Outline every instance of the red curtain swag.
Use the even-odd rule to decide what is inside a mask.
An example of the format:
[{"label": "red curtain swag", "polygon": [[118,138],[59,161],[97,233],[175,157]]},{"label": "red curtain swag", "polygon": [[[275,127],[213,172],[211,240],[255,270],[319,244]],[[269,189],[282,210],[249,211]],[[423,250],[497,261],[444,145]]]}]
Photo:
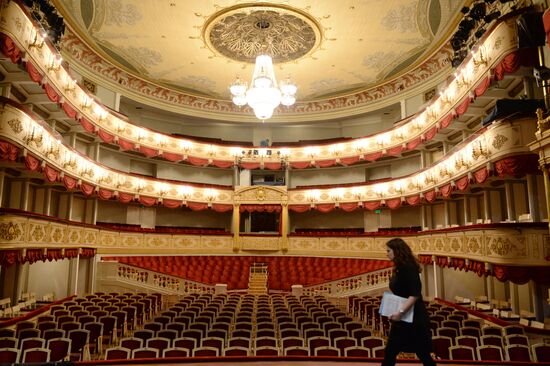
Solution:
[{"label": "red curtain swag", "polygon": [[248,204],[244,204],[239,206],[239,212],[270,212],[268,213],[277,212],[281,212],[282,208],[281,205],[274,204],[272,205],[266,205]]},{"label": "red curtain swag", "polygon": [[19,156],[19,148],[9,142],[5,141],[0,141],[0,160],[5,161],[16,161],[18,156]]}]

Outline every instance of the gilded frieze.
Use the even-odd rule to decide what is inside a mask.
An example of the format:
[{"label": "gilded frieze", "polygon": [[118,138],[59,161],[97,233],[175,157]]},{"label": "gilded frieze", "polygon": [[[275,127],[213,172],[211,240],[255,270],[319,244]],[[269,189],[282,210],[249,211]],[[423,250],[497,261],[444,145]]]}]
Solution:
[{"label": "gilded frieze", "polygon": [[206,248],[220,250],[225,249],[232,248],[232,237],[226,236],[201,236],[201,240],[200,243],[202,248]]},{"label": "gilded frieze", "polygon": [[252,187],[237,188],[234,193],[233,198],[235,202],[244,203],[285,203],[288,199],[287,194],[286,187],[254,186],[250,186]]},{"label": "gilded frieze", "polygon": [[174,247],[185,249],[186,248],[192,249],[193,248],[200,248],[201,242],[201,237],[197,236],[185,236],[181,235],[183,236],[173,236],[172,238]]},{"label": "gilded frieze", "polygon": [[508,257],[525,257],[527,253],[526,246],[526,242],[525,237],[521,236],[513,235],[504,235],[492,236],[492,235],[488,237],[487,246],[488,251],[487,254],[491,256]]},{"label": "gilded frieze", "polygon": [[22,228],[20,224],[16,224],[11,222],[6,222],[8,223],[1,223],[0,226],[0,238],[6,241],[17,241],[22,239],[23,232]]},{"label": "gilded frieze", "polygon": [[347,239],[345,238],[334,237],[332,238],[320,238],[319,243],[319,249],[322,251],[347,251]]},{"label": "gilded frieze", "polygon": [[289,249],[290,251],[295,250],[299,251],[308,250],[314,250],[319,248],[319,238],[294,237],[290,237],[292,238],[289,238]]},{"label": "gilded frieze", "polygon": [[241,246],[242,250],[261,251],[277,251],[281,249],[281,237],[248,237],[240,236],[239,239]]},{"label": "gilded frieze", "polygon": [[29,226],[29,242],[35,244],[43,243],[47,241],[47,223],[45,223],[38,222],[30,225]]},{"label": "gilded frieze", "polygon": [[354,252],[365,253],[365,256],[369,252],[373,250],[374,246],[374,239],[372,238],[364,237],[351,237],[349,238],[348,239],[348,246],[350,251]]}]

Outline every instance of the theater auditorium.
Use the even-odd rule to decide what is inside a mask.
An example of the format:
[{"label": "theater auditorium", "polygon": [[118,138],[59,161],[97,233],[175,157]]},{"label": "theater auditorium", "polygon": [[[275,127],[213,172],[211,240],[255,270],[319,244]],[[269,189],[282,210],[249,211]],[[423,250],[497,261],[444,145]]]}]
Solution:
[{"label": "theater auditorium", "polygon": [[[550,364],[550,94],[550,14],[547,0],[264,0],[0,0],[0,364],[157,365],[196,364],[219,365],[379,365],[384,357],[392,322],[380,314],[381,299],[396,271],[387,255],[386,242],[400,237],[410,246],[420,266],[421,298],[428,312],[434,359],[442,365],[507,365]],[[421,365],[414,353],[400,352],[397,364]]]}]

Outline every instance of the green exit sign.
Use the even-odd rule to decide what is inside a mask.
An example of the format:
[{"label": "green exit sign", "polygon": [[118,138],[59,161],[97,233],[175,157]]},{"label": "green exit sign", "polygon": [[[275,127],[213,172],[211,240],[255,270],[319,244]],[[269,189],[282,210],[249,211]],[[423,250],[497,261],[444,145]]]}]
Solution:
[{"label": "green exit sign", "polygon": [[375,211],[374,209],[374,213],[379,214],[381,213],[381,210],[380,209],[376,209]]}]

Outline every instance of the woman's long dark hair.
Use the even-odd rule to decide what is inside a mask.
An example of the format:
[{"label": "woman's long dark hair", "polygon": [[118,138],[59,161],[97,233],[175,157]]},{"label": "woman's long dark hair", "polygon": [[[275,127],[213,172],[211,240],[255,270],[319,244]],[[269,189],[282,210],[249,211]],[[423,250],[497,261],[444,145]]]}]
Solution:
[{"label": "woman's long dark hair", "polygon": [[407,265],[415,265],[419,272],[421,272],[421,267],[417,259],[412,252],[411,248],[408,245],[403,239],[399,238],[395,238],[390,240],[386,243],[387,247],[393,250],[394,257],[393,261],[396,267]]}]

